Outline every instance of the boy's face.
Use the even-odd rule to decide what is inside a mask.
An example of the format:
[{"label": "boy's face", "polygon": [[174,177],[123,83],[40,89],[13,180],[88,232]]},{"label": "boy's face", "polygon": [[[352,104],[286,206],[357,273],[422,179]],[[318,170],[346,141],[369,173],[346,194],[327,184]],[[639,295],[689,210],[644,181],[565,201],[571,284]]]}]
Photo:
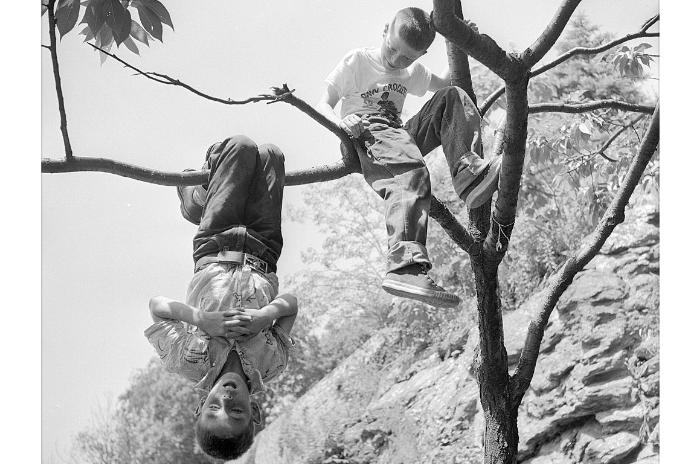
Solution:
[{"label": "boy's face", "polygon": [[381,48],[381,56],[382,64],[388,71],[394,71],[406,68],[427,52],[427,50],[415,50],[404,41],[398,33],[401,19],[396,19],[391,25],[387,23],[384,28],[383,41]]},{"label": "boy's face", "polygon": [[239,435],[251,426],[251,417],[254,423],[259,424],[261,419],[258,404],[250,400],[250,394],[245,381],[241,376],[232,371],[221,376],[215,384],[204,402],[199,419],[200,426],[208,429],[215,435],[221,438],[228,438]]}]

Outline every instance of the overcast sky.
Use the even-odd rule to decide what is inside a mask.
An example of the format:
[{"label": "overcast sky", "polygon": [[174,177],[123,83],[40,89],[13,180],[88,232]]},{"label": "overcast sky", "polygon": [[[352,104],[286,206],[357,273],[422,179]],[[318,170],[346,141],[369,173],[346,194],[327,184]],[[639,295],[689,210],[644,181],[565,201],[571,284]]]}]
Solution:
[{"label": "overcast sky", "polygon": [[[41,245],[41,378],[41,451],[47,464],[69,447],[70,437],[89,425],[92,412],[125,390],[134,371],[143,367],[154,354],[143,333],[150,323],[147,302],[154,294],[183,299],[192,272],[191,239],[196,229],[181,217],[175,188],[152,185],[104,173],[41,174],[35,190],[41,189],[41,236],[25,241],[22,228],[12,225],[8,247],[19,250]],[[323,89],[323,80],[348,49],[381,44],[383,26],[399,8],[416,5],[431,11],[431,1],[377,1],[331,2],[323,0],[236,2],[223,1],[166,2],[176,30],[165,27],[164,44],[153,42],[150,48],[140,45],[141,57],[119,49],[118,55],[143,70],[167,74],[217,97],[239,99],[267,92],[269,87],[288,83],[298,97],[315,106]],[[209,102],[182,89],[159,84],[139,76],[110,60],[101,65],[97,53],[83,43],[77,28],[62,39],[58,50],[71,140],[75,156],[106,157],[151,168],[174,171],[201,166],[207,146],[233,134],[246,134],[258,143],[275,142],[285,152],[288,171],[336,161],[339,157],[337,138],[294,108],[283,103],[230,106]],[[511,43],[520,51],[535,41],[560,4],[560,0],[463,2],[465,15],[507,50]],[[604,29],[620,36],[633,31],[659,10],[654,0],[584,0],[579,8]],[[63,153],[55,91],[48,51],[41,49],[41,157],[62,158]],[[297,225],[284,220],[285,248],[279,265],[282,282],[298,268],[298,253],[318,240],[312,225]],[[437,73],[446,66],[444,42],[439,37],[422,61]],[[285,191],[285,204],[299,204],[301,188],[292,186]],[[410,113],[423,101],[410,96],[406,106]],[[45,16],[41,22],[41,43],[48,43]],[[39,268],[36,260],[26,270],[38,276]],[[9,197],[21,199],[22,191],[12,191]]]}]

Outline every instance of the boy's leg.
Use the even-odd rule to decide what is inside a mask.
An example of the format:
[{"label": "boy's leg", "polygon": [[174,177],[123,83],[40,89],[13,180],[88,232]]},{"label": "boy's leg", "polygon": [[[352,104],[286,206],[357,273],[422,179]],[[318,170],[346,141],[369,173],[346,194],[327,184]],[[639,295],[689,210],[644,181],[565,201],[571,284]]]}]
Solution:
[{"label": "boy's leg", "polygon": [[281,217],[283,193],[285,178],[284,154],[277,146],[270,144],[263,144],[258,147],[259,159],[254,175],[254,179],[245,209],[245,224],[250,235],[259,240],[269,249],[268,256],[260,256],[264,258],[276,271],[276,263],[281,253],[283,242],[281,230]]},{"label": "boy's leg", "polygon": [[421,152],[425,155],[441,144],[451,173],[454,188],[459,197],[471,208],[475,208],[490,200],[497,188],[500,171],[501,155],[488,161],[484,160],[481,145],[481,118],[473,102],[463,90],[456,87],[445,87],[437,92],[421,109],[418,113],[405,124],[405,128],[413,137]]},{"label": "boy's leg", "polygon": [[388,237],[387,274],[381,287],[391,294],[421,300],[437,306],[455,306],[460,300],[434,283],[424,272],[431,267],[426,248],[427,227],[431,196],[430,177],[421,154],[406,131],[389,127],[385,124],[374,122],[358,139],[361,148],[358,152],[365,181],[385,200],[385,219]]},{"label": "boy's leg", "polygon": [[[258,147],[252,140],[244,136],[235,136],[213,145],[209,151],[209,162],[210,172],[206,189],[206,197],[198,230],[193,240],[195,262],[202,256],[221,251],[221,247],[235,241],[236,229],[245,226],[245,210],[251,188],[255,180],[256,168],[259,164]],[[245,237],[239,237],[241,242],[245,242]]]}]

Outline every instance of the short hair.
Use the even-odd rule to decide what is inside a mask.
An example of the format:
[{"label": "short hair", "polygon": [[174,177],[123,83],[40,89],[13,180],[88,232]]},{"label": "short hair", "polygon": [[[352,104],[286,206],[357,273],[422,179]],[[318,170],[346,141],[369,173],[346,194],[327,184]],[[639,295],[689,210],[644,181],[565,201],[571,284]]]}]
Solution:
[{"label": "short hair", "polygon": [[397,33],[409,46],[416,50],[427,50],[434,40],[436,33],[431,24],[431,19],[429,13],[417,7],[409,7],[401,10],[396,14],[393,21],[393,25],[398,27]]},{"label": "short hair", "polygon": [[208,455],[214,458],[226,460],[232,460],[237,458],[244,454],[251,446],[254,440],[255,432],[254,426],[248,428],[239,435],[227,438],[222,438],[215,435],[209,430],[200,426],[200,421],[198,420],[195,427],[195,433],[197,441],[201,449]]}]

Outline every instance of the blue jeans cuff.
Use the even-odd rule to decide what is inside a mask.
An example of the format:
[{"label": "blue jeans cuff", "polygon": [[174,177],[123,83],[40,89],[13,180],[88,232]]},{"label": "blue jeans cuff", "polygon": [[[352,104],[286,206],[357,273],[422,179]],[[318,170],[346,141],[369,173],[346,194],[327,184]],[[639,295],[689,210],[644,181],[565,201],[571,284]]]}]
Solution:
[{"label": "blue jeans cuff", "polygon": [[414,241],[400,241],[392,246],[387,253],[387,272],[391,272],[412,264],[423,264],[429,270],[432,266],[425,245]]}]

